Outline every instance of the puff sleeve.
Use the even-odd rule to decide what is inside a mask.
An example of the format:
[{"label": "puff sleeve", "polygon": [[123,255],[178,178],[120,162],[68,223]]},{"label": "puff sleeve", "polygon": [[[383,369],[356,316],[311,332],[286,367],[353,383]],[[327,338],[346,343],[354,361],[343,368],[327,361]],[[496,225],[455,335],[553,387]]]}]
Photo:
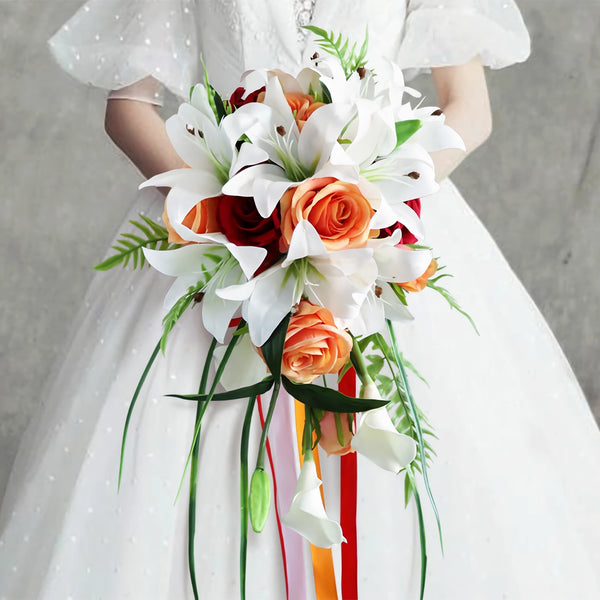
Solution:
[{"label": "puff sleeve", "polygon": [[[197,51],[195,4],[194,0],[89,0],[80,9],[49,41],[50,48],[58,64],[68,73],[81,82],[109,90],[124,88],[151,76],[181,98],[186,96],[197,75],[198,49]],[[156,86],[155,94],[160,95],[160,86]]]},{"label": "puff sleeve", "polygon": [[415,69],[464,64],[479,54],[484,65],[495,69],[526,60],[530,51],[530,39],[519,10],[513,0],[408,0],[404,37],[399,51],[398,62],[402,68]]}]

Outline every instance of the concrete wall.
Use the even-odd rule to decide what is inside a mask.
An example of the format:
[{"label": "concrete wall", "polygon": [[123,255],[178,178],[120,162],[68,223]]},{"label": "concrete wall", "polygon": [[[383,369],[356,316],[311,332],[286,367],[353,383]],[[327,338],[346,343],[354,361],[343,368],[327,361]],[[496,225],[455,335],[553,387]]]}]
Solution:
[{"label": "concrete wall", "polygon": [[[36,409],[48,372],[92,274],[91,267],[102,255],[131,198],[139,176],[107,139],[103,130],[103,95],[73,82],[53,65],[44,42],[80,4],[82,0],[0,0],[0,63],[2,83],[0,90],[0,177],[3,192],[0,196],[1,299],[0,324],[2,367],[0,405],[0,491],[4,484],[23,428]],[[600,282],[595,273],[595,262],[600,250],[596,229],[600,223],[596,189],[600,183],[600,147],[597,136],[600,123],[600,4],[595,0],[521,0],[521,6],[533,38],[533,58],[526,64],[490,74],[489,81],[494,106],[495,132],[489,143],[458,170],[454,179],[487,226],[540,307],[563,346],[596,412],[600,416],[600,377],[597,367],[600,345]]]}]

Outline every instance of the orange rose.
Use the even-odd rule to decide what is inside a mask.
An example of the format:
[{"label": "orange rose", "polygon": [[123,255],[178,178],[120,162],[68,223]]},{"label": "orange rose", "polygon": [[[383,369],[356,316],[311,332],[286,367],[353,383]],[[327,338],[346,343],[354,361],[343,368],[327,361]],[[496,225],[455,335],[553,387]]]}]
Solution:
[{"label": "orange rose", "polygon": [[351,441],[354,435],[354,423],[350,424],[350,415],[347,413],[338,413],[341,420],[341,427],[343,435],[343,445],[339,442],[336,421],[336,413],[326,411],[320,422],[321,437],[318,444],[326,451],[328,455],[334,454],[341,456],[355,451],[351,447]]},{"label": "orange rose", "polygon": [[301,131],[305,123],[315,110],[325,105],[323,102],[315,102],[314,97],[308,94],[296,93],[285,93],[285,97],[291,110],[294,114],[295,120],[299,130]]},{"label": "orange rose", "polygon": [[[211,233],[220,231],[219,223],[217,217],[217,212],[220,196],[205,199],[197,203],[188,213],[181,223],[197,234]],[[169,234],[168,239],[170,243],[184,244],[195,243],[182,239],[179,235],[173,228],[168,219],[165,202],[165,207],[162,217]]]},{"label": "orange rose", "polygon": [[438,267],[437,261],[433,258],[427,269],[420,277],[410,282],[398,283],[402,288],[410,292],[418,292],[423,290],[427,285],[429,278],[433,276],[436,272]]},{"label": "orange rose", "polygon": [[374,212],[369,202],[362,194],[358,186],[329,177],[310,179],[294,188],[289,189],[283,196],[280,202],[281,212],[281,225],[282,237],[280,241],[280,251],[284,252],[288,250],[294,229],[300,220],[308,220],[316,229],[325,246],[329,250],[363,247],[370,235],[369,224]]},{"label": "orange rose", "polygon": [[291,317],[286,335],[282,358],[282,374],[292,381],[298,383],[310,383],[319,376],[328,373],[337,373],[347,361],[352,347],[352,339],[350,335],[336,326],[332,314],[326,309],[304,300],[299,303],[298,311]]}]

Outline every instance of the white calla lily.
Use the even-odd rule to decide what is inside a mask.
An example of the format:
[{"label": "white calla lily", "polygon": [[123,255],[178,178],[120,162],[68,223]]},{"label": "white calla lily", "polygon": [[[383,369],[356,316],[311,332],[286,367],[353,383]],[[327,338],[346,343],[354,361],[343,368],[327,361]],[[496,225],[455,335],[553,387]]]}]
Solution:
[{"label": "white calla lily", "polygon": [[322,482],[318,477],[313,457],[306,456],[297,483],[295,493],[290,508],[283,518],[283,523],[304,537],[314,546],[328,548],[345,541],[341,527],[338,522],[328,519],[322,500],[319,488]]},{"label": "white calla lily", "polygon": [[[366,412],[362,414],[356,433],[352,440],[351,445],[354,450],[367,458],[381,468],[396,473],[407,466],[415,459],[417,450],[415,441],[409,436],[399,433],[393,424],[385,407],[381,407]],[[376,385],[372,382],[368,382],[361,391],[361,397],[366,398],[381,399],[380,395]]]}]

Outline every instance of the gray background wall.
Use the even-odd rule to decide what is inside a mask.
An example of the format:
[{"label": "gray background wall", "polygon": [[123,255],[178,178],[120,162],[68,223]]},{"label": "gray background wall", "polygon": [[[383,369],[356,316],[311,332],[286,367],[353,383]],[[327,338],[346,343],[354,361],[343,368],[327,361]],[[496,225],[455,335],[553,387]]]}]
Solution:
[{"label": "gray background wall", "polygon": [[[0,0],[0,133],[1,154],[0,265],[0,350],[2,358],[0,408],[0,496],[23,429],[44,392],[44,381],[92,274],[90,266],[99,260],[122,217],[140,176],[110,143],[103,130],[103,96],[72,81],[54,66],[44,42],[80,4],[82,0]],[[488,75],[494,108],[495,131],[489,143],[458,169],[454,179],[492,234],[542,310],[568,356],[595,411],[600,418],[600,377],[597,366],[600,351],[600,281],[595,273],[600,247],[596,234],[600,219],[597,188],[600,183],[600,36],[600,3],[596,0],[521,0],[520,4],[533,38],[533,55],[528,63]]]}]

